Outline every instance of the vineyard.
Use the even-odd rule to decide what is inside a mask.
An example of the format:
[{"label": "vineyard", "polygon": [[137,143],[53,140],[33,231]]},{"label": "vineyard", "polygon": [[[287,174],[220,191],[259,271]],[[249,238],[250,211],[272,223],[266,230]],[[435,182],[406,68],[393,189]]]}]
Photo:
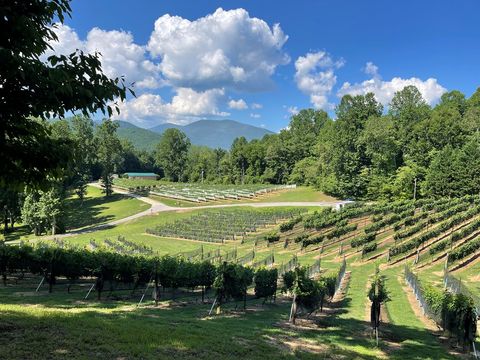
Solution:
[{"label": "vineyard", "polygon": [[218,211],[199,214],[193,216],[187,219],[178,220],[172,223],[163,224],[154,228],[146,229],[146,233],[158,236],[176,238],[180,238],[210,242],[218,242],[223,243],[229,240],[235,241],[239,239],[243,242],[248,235],[265,229],[285,220],[297,216],[306,210],[302,209],[288,210],[283,210],[269,209],[271,210],[257,211],[244,210],[233,212],[222,212]]},{"label": "vineyard", "polygon": [[[140,220],[122,227],[91,234],[81,243],[74,238],[45,243],[25,243],[0,246],[0,269],[5,287],[3,293],[9,288],[70,298],[72,302],[114,302],[139,306],[167,303],[191,307],[205,316],[215,318],[235,314],[243,308],[243,317],[253,320],[249,312],[262,306],[266,317],[295,324],[309,322],[311,314],[326,328],[314,337],[320,342],[329,337],[329,327],[340,326],[361,351],[351,349],[348,343],[335,339],[335,343],[349,356],[383,357],[386,351],[393,351],[392,358],[408,358],[408,338],[415,337],[425,345],[425,358],[450,358],[449,348],[465,353],[471,351],[476,332],[476,317],[480,296],[474,280],[461,276],[476,266],[480,257],[480,199],[477,195],[453,199],[429,199],[370,204],[360,202],[349,204],[338,210],[327,208],[306,209],[289,207],[249,209],[200,210],[168,215],[162,222],[156,217]],[[377,340],[365,338],[363,329],[371,325],[363,320],[370,303],[366,290],[370,282],[390,291],[382,308],[388,310],[375,325]],[[426,325],[419,318],[417,307],[424,318],[434,322],[447,343],[442,345],[425,329]],[[154,245],[157,240],[179,245],[189,243],[185,250],[163,253]],[[398,343],[399,350],[386,349],[382,342],[385,338]],[[137,229],[138,233],[119,234],[122,229]],[[396,338],[389,338],[396,328],[399,332]]]},{"label": "vineyard", "polygon": [[146,193],[161,197],[197,203],[206,202],[230,200],[251,199],[273,192],[281,190],[295,188],[295,185],[280,185],[276,186],[272,185],[243,185],[239,186],[209,185],[186,183],[179,183],[163,182],[155,180],[129,179],[120,178],[115,180],[115,186],[121,189],[126,190],[132,193]]}]

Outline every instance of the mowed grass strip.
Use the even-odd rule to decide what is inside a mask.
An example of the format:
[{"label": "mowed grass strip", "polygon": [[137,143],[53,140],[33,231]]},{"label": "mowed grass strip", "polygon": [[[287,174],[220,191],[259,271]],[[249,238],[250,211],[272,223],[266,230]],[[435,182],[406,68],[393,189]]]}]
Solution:
[{"label": "mowed grass strip", "polygon": [[403,271],[401,267],[395,267],[381,273],[386,276],[386,284],[391,300],[386,306],[388,311],[389,318],[391,323],[387,326],[389,334],[387,336],[393,338],[394,341],[400,343],[401,347],[390,353],[390,359],[454,359],[455,357],[447,353],[446,349],[439,342],[430,331],[426,329],[424,324],[414,312],[408,299],[407,294],[403,288],[408,288],[403,279]]}]

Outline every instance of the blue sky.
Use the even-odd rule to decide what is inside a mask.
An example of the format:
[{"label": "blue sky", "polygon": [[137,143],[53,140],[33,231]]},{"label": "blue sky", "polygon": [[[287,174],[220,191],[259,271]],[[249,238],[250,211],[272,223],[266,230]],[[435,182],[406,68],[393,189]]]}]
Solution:
[{"label": "blue sky", "polygon": [[[417,85],[428,102],[435,103],[443,91],[457,89],[470,96],[480,84],[480,27],[478,23],[480,1],[287,1],[146,1],[73,0],[73,16],[60,31],[60,43],[54,45],[57,52],[67,52],[76,48],[103,53],[108,75],[126,74],[127,81],[136,81],[137,97],[122,105],[123,112],[121,118],[145,127],[168,121],[183,123],[202,118],[229,118],[277,131],[287,125],[289,115],[297,109],[309,107],[323,108],[331,113],[341,94],[373,91],[381,102],[387,104],[394,92],[411,83]],[[155,21],[163,16],[158,29],[154,29]]]}]

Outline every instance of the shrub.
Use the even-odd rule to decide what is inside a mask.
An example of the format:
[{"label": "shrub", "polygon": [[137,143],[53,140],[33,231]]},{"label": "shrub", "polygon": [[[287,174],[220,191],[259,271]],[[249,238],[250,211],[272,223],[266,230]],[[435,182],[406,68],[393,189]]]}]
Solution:
[{"label": "shrub", "polygon": [[280,240],[280,236],[279,234],[275,232],[270,232],[272,233],[265,234],[264,237],[265,240],[270,243],[276,242]]}]

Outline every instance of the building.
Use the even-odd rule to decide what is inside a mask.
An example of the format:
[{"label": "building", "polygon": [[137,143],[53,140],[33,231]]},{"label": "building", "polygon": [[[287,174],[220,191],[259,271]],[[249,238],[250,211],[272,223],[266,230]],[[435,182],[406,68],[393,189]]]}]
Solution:
[{"label": "building", "polygon": [[124,177],[130,179],[138,179],[157,180],[159,177],[160,176],[154,173],[150,173],[132,172],[128,172],[124,174]]}]

